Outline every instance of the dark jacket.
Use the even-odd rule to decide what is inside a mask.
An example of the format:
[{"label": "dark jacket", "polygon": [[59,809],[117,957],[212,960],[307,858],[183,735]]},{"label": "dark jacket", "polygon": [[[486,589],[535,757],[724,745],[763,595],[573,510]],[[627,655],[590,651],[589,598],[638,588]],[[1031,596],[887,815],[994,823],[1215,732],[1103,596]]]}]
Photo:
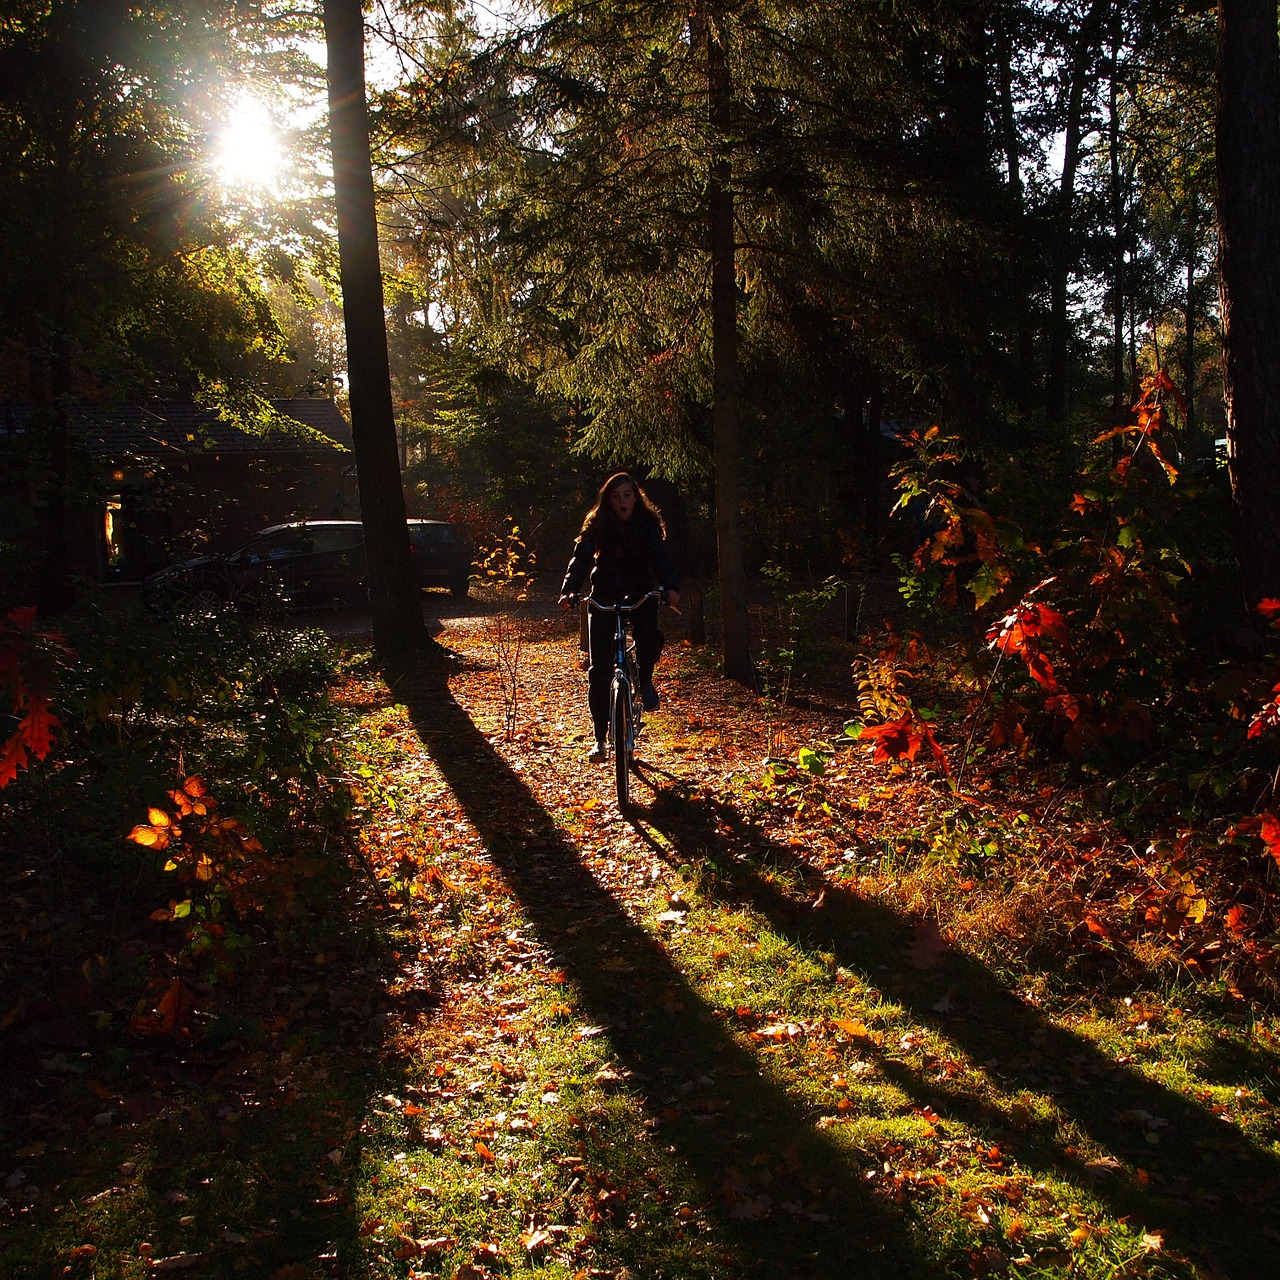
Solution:
[{"label": "dark jacket", "polygon": [[629,597],[636,597],[656,587],[678,591],[678,585],[659,522],[645,510],[639,508],[623,526],[613,519],[607,519],[597,541],[585,536],[576,543],[561,589],[561,595],[579,594],[589,577],[589,594],[605,603],[617,603]]}]

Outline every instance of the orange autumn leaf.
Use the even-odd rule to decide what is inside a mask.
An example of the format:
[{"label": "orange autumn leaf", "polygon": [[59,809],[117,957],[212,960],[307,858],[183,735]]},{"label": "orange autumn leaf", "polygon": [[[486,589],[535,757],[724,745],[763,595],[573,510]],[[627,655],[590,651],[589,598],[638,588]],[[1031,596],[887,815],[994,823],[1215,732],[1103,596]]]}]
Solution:
[{"label": "orange autumn leaf", "polygon": [[1052,664],[1040,653],[1024,655],[1028,672],[1041,686],[1047,690],[1056,692],[1060,687],[1056,678]]},{"label": "orange autumn leaf", "polygon": [[1032,646],[1046,639],[1061,642],[1067,638],[1067,624],[1063,614],[1042,604],[1023,602],[987,631],[987,641],[1004,654],[1023,654]]},{"label": "orange autumn leaf", "polygon": [[[1131,421],[1107,431],[1095,438],[1095,444],[1119,437],[1137,435],[1139,444],[1145,444],[1165,473],[1170,485],[1178,479],[1178,469],[1163,449],[1161,443],[1167,427],[1167,416],[1163,400],[1167,394],[1185,412],[1185,397],[1163,370],[1143,379],[1143,394],[1133,407]],[[1120,480],[1125,480],[1136,455],[1136,450],[1121,458],[1113,471]]]},{"label": "orange autumn leaf", "polygon": [[170,836],[168,831],[157,829],[149,825],[139,824],[133,828],[125,838],[144,847],[162,850],[169,844]]},{"label": "orange autumn leaf", "polygon": [[1045,699],[1045,706],[1046,710],[1058,712],[1073,722],[1081,720],[1082,710],[1078,699],[1070,693],[1060,692]]},{"label": "orange autumn leaf", "polygon": [[15,734],[5,744],[0,754],[0,787],[5,786],[15,778],[19,769],[27,763],[27,753],[25,741],[20,734]]},{"label": "orange autumn leaf", "polygon": [[1084,923],[1090,932],[1094,933],[1105,939],[1113,939],[1114,935],[1110,928],[1093,914],[1089,912],[1084,919]]},{"label": "orange autumn leaf", "polygon": [[27,705],[27,710],[0,753],[0,787],[5,786],[16,777],[18,769],[26,765],[29,755],[44,760],[51,750],[54,731],[60,726],[57,717],[51,712],[48,698],[32,694]]},{"label": "orange autumn leaf", "polygon": [[831,1022],[833,1026],[851,1036],[862,1038],[868,1038],[870,1033],[865,1024],[859,1020],[843,1018],[832,1018]]},{"label": "orange autumn leaf", "polygon": [[945,755],[930,725],[910,711],[905,717],[876,726],[863,726],[858,734],[859,741],[868,741],[874,744],[872,762],[915,760],[922,747],[927,746],[934,761],[945,775],[950,777],[950,769]]},{"label": "orange autumn leaf", "polygon": [[153,1012],[139,1012],[131,1019],[130,1026],[135,1033],[156,1038],[185,1036],[189,1034],[189,1024],[194,1011],[193,992],[181,978],[174,977]]},{"label": "orange autumn leaf", "polygon": [[1269,853],[1280,863],[1280,818],[1268,810],[1261,816],[1260,835]]},{"label": "orange autumn leaf", "polygon": [[864,726],[859,735],[859,740],[874,742],[873,761],[896,760],[905,756],[913,760],[920,747],[918,741],[913,745],[910,732],[910,716],[875,726]]},{"label": "orange autumn leaf", "polygon": [[1256,833],[1262,841],[1267,853],[1280,864],[1280,817],[1268,809],[1261,814],[1248,817],[1237,824],[1233,830],[1235,834]]},{"label": "orange autumn leaf", "polygon": [[182,978],[174,978],[157,1008],[164,1031],[169,1035],[184,1030],[192,1010],[192,993]]},{"label": "orange autumn leaf", "polygon": [[50,703],[47,697],[33,694],[26,713],[19,725],[18,732],[24,735],[28,748],[37,758],[42,760],[46,758],[52,746],[54,730],[61,724],[50,710]]},{"label": "orange autumn leaf", "polygon": [[477,1153],[485,1163],[493,1163],[496,1159],[495,1154],[484,1141],[477,1139],[474,1143],[474,1148]]},{"label": "orange autumn leaf", "polygon": [[1272,690],[1273,697],[1261,707],[1250,722],[1247,735],[1250,739],[1260,736],[1263,731],[1280,723],[1280,683],[1276,683]]}]

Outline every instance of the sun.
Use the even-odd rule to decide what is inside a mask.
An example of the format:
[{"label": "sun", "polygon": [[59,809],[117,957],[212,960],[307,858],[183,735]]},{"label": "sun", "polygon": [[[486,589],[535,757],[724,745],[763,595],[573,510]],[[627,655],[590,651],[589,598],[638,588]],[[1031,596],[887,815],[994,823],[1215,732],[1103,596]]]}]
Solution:
[{"label": "sun", "polygon": [[223,127],[216,134],[213,155],[213,166],[222,184],[232,188],[274,188],[283,171],[286,159],[282,143],[283,136],[264,103],[246,96],[236,104]]}]

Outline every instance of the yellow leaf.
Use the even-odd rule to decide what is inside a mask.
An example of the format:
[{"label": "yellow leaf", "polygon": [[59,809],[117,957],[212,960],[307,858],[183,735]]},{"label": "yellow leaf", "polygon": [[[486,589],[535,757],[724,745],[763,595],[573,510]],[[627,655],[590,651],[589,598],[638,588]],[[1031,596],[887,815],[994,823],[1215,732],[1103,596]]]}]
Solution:
[{"label": "yellow leaf", "polygon": [[126,838],[144,847],[160,850],[166,847],[169,842],[169,833],[146,825],[137,825]]},{"label": "yellow leaf", "polygon": [[870,1033],[864,1023],[858,1020],[842,1018],[834,1018],[830,1020],[833,1026],[849,1035],[864,1038],[869,1037]]},{"label": "yellow leaf", "polygon": [[149,807],[148,812],[148,820],[152,826],[159,828],[166,828],[170,826],[170,818],[168,813],[161,809],[154,807]]}]

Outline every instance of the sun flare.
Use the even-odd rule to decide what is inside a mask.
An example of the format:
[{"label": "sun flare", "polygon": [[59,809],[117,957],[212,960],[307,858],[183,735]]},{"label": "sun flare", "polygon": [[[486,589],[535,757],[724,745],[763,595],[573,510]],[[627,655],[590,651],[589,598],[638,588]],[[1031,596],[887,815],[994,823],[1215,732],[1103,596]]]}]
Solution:
[{"label": "sun flare", "polygon": [[236,106],[216,138],[213,158],[215,169],[223,185],[236,188],[273,188],[282,172],[286,159],[282,143],[282,135],[264,104],[254,98],[244,98]]}]

